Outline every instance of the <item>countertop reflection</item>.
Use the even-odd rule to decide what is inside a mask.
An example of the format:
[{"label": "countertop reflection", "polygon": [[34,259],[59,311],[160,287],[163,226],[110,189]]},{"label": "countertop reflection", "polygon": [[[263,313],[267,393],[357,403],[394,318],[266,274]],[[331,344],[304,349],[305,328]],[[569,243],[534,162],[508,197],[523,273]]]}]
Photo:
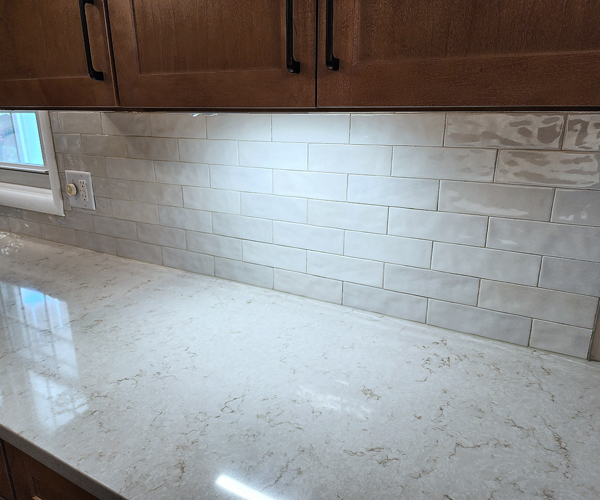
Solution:
[{"label": "countertop reflection", "polygon": [[31,239],[0,233],[0,437],[39,447],[74,469],[78,483],[102,498],[292,500],[458,498],[599,498],[600,466],[596,455],[600,440],[600,365],[575,360],[258,288]]}]

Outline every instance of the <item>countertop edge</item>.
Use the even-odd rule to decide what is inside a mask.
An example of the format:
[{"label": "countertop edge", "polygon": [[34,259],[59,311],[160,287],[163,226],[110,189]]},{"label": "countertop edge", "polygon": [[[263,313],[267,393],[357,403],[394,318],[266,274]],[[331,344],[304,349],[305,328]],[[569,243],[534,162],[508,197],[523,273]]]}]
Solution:
[{"label": "countertop edge", "polygon": [[126,497],[122,496],[90,476],[63,461],[20,435],[15,431],[0,423],[0,438],[10,444],[27,454],[44,465],[94,496],[101,500],[127,500]]}]

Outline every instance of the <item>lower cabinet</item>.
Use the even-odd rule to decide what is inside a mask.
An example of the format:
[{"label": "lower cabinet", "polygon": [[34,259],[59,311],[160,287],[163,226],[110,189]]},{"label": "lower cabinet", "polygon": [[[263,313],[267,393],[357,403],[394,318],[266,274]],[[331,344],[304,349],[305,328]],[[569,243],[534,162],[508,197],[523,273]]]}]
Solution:
[{"label": "lower cabinet", "polygon": [[[8,500],[99,500],[52,470],[6,442],[0,442],[4,450],[0,470],[0,498]],[[14,489],[14,496],[11,492],[10,478]],[[4,471],[5,477],[1,476]]]},{"label": "lower cabinet", "polygon": [[0,500],[14,500],[10,479],[3,442],[0,440]]}]

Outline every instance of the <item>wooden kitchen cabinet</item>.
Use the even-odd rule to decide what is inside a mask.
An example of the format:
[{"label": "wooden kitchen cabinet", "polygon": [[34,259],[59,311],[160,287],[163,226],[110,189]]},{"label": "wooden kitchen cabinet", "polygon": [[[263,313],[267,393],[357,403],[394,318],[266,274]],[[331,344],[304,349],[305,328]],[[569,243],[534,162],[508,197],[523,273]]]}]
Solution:
[{"label": "wooden kitchen cabinet", "polygon": [[[315,107],[316,0],[108,0],[121,105],[128,108],[240,108]],[[294,69],[290,63],[291,55],[299,64],[299,72],[291,73],[288,68]]]},{"label": "wooden kitchen cabinet", "polygon": [[10,479],[8,467],[5,454],[4,446],[2,441],[0,441],[0,500],[14,500]]},{"label": "wooden kitchen cabinet", "polygon": [[98,499],[26,454],[9,444],[4,442],[7,457],[15,493],[15,500],[98,500]]},{"label": "wooden kitchen cabinet", "polygon": [[[0,2],[0,108],[22,107],[84,107],[115,106],[116,104],[104,0],[90,0],[83,7],[86,17],[82,20],[79,3],[83,0],[20,0]],[[88,28],[90,53],[94,69],[103,74],[103,80],[94,80],[89,76],[83,32],[84,20]]]},{"label": "wooden kitchen cabinet", "polygon": [[[502,0],[486,2],[478,0],[319,0],[318,107],[359,107],[502,106],[600,106],[598,79],[600,73],[600,2],[593,0]],[[339,62],[339,71],[326,70],[328,49]],[[331,43],[327,44],[328,33]]]}]

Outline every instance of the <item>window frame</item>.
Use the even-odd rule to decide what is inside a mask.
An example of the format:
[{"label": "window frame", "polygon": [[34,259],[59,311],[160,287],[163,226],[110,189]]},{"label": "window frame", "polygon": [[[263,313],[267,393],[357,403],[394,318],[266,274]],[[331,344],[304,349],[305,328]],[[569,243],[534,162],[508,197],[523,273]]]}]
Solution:
[{"label": "window frame", "polygon": [[[13,184],[0,182],[0,205],[23,209],[38,212],[54,215],[65,216],[61,186],[58,170],[49,115],[49,111],[35,111],[38,127],[44,164],[43,170],[47,170],[50,183],[50,189],[35,187],[19,184]],[[5,165],[10,169],[19,170],[18,165],[0,162],[0,164]],[[23,165],[22,171],[40,170]]]}]

